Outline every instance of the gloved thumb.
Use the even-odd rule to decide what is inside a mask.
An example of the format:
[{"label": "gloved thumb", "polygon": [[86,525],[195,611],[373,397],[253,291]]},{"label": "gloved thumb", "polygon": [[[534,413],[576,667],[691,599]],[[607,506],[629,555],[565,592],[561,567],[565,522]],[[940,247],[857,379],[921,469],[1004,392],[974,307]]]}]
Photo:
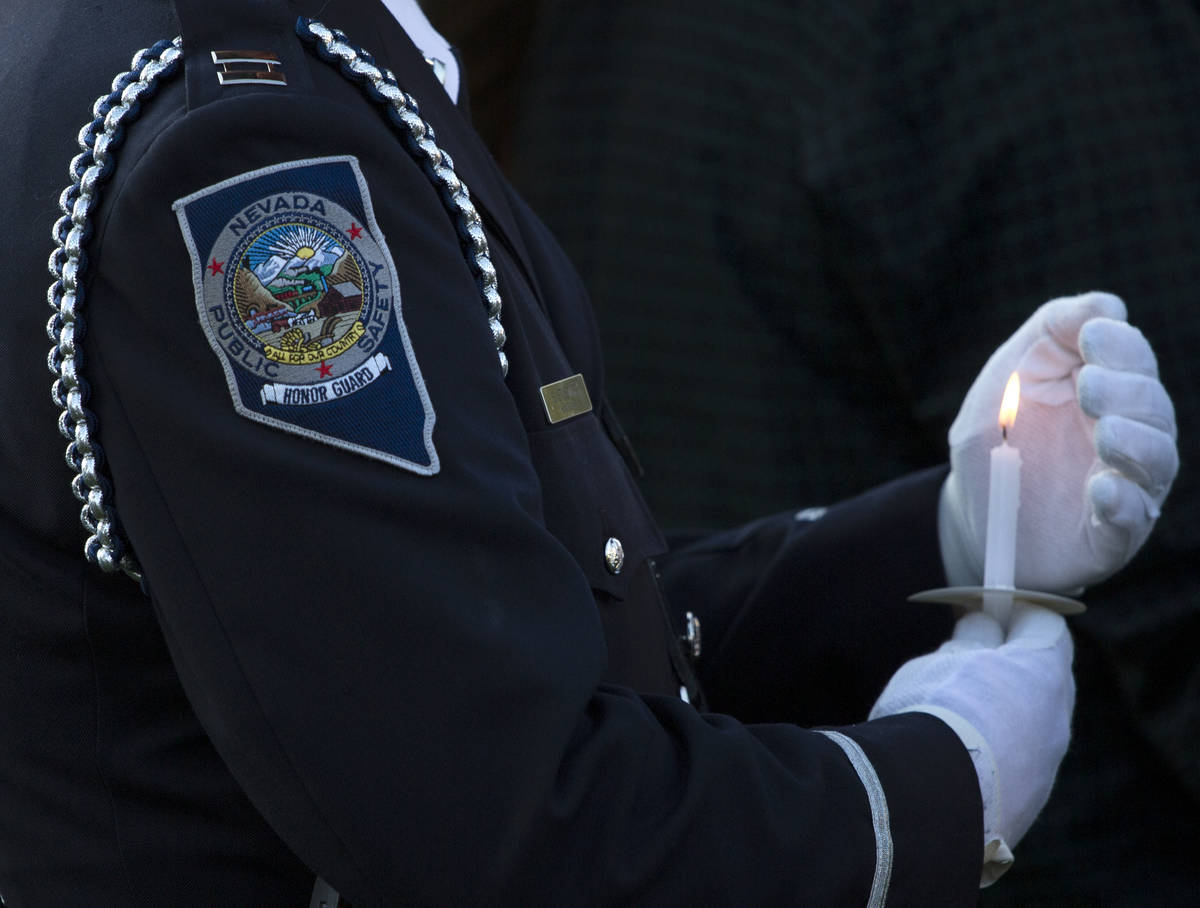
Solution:
[{"label": "gloved thumb", "polygon": [[956,624],[951,639],[941,647],[946,651],[961,651],[986,648],[996,648],[1004,642],[1004,632],[998,622],[988,615],[980,611],[974,611],[960,618]]}]

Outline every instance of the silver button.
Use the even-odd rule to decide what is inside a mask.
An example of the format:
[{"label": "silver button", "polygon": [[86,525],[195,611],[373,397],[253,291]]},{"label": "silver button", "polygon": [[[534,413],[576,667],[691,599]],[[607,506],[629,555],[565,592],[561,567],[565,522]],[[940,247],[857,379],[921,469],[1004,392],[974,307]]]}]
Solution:
[{"label": "silver button", "polygon": [[623,545],[619,539],[615,537],[610,537],[605,544],[604,555],[607,570],[612,574],[617,575],[622,571],[625,560],[625,555]]},{"label": "silver button", "polygon": [[794,520],[798,522],[815,522],[821,519],[826,513],[828,509],[825,507],[810,507],[799,511],[794,514]]},{"label": "silver button", "polygon": [[693,660],[699,659],[702,648],[701,620],[692,612],[688,611],[685,615],[685,634],[679,639]]},{"label": "silver button", "polygon": [[445,85],[447,73],[447,66],[443,61],[437,58],[426,56],[424,59],[432,69],[435,76],[440,83]]}]

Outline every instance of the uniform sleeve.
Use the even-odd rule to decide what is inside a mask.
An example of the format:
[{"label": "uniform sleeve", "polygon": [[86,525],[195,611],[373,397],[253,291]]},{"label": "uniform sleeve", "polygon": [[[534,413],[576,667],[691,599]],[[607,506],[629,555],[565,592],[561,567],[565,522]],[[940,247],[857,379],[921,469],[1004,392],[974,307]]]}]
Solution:
[{"label": "uniform sleeve", "polygon": [[[783,724],[755,726],[601,683],[607,653],[591,591],[576,562],[544,526],[541,491],[519,415],[501,373],[480,300],[440,198],[381,120],[337,99],[245,96],[181,114],[178,97],[168,92],[131,137],[93,242],[87,361],[117,504],[188,697],[214,744],[253,803],[295,852],[356,905],[575,904],[883,904],[968,903],[978,878],[981,811],[972,764],[952,732],[930,717],[904,716],[839,730],[841,739]],[[325,155],[354,155],[399,276],[397,300],[436,420],[432,437],[440,468],[431,476],[238,415],[221,361],[206,336],[193,287],[193,265],[171,207],[175,200],[243,174]],[[398,401],[370,417],[384,422],[406,414]]]},{"label": "uniform sleeve", "polygon": [[907,602],[907,595],[946,584],[937,541],[936,501],[947,470],[939,466],[907,476],[832,506],[788,511],[724,533],[692,539],[676,548],[662,563],[663,584],[670,600],[701,617],[702,654],[697,668],[711,706],[749,721],[787,721],[807,725],[856,722],[864,718],[894,671],[912,656],[933,650],[951,635],[954,618],[948,606]]}]

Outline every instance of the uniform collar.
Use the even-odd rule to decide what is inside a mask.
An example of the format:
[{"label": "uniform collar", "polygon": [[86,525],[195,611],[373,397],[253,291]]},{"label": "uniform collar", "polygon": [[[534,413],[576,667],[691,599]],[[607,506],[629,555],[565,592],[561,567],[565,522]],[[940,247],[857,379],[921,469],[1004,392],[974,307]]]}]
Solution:
[{"label": "uniform collar", "polygon": [[458,103],[460,88],[460,72],[457,60],[448,41],[434,28],[415,0],[381,0],[425,58],[441,74],[439,78],[452,101]]},{"label": "uniform collar", "polygon": [[342,30],[350,40],[375,56],[380,64],[393,70],[401,87],[417,100],[421,114],[434,128],[437,142],[453,159],[455,170],[466,185],[482,215],[491,217],[489,225],[520,259],[528,261],[528,252],[506,191],[506,182],[485,144],[452,102],[412,37],[390,13],[382,0],[286,0],[297,15],[313,16],[329,27]]}]

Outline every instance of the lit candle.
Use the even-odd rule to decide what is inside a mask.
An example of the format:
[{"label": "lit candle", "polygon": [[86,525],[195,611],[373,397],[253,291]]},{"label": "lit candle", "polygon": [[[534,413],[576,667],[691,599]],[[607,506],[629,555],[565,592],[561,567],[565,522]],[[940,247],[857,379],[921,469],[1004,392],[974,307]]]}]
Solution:
[{"label": "lit candle", "polygon": [[1019,402],[1020,388],[1018,375],[1014,371],[1009,379],[1004,392],[999,415],[1002,441],[990,451],[990,479],[987,516],[983,605],[984,610],[1007,629],[1012,606],[1014,584],[1018,510],[1020,501],[1020,480],[1021,460],[1019,451],[1008,443],[1007,435],[1015,420]]}]

